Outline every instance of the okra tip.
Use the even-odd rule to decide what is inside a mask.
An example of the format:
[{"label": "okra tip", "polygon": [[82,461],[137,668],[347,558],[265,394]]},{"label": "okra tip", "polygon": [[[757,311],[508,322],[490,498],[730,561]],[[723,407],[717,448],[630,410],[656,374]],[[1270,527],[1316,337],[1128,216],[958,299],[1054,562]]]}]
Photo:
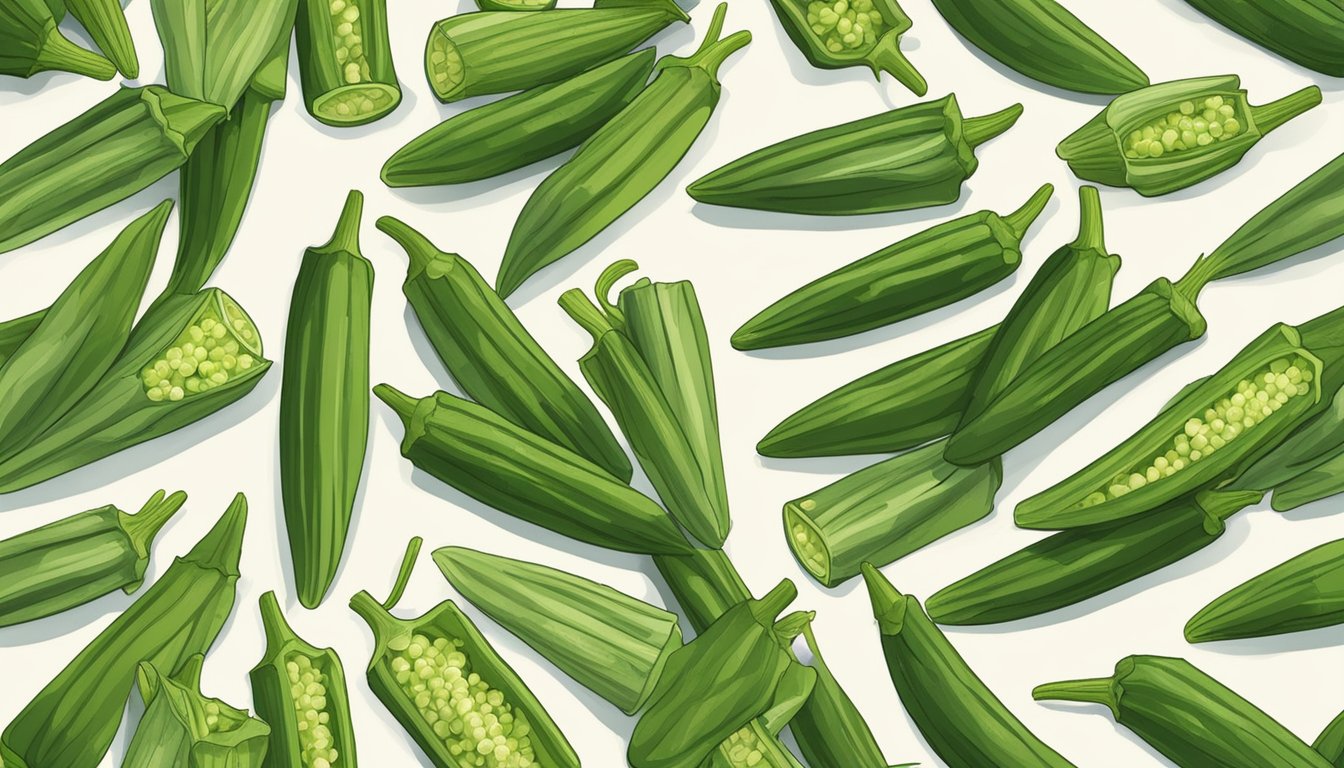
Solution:
[{"label": "okra tip", "polygon": [[928,90],[927,82],[899,48],[899,41],[893,40],[890,45],[877,45],[870,66],[875,77],[880,81],[881,73],[885,71],[917,96],[924,97]]},{"label": "okra tip", "polygon": [[752,613],[761,621],[773,623],[774,619],[797,597],[797,587],[791,580],[784,578],[768,593],[758,600],[753,601]]},{"label": "okra tip", "polygon": [[1035,191],[1023,205],[1011,213],[1003,217],[1004,222],[1015,234],[1019,240],[1025,236],[1026,232],[1043,211],[1053,194],[1054,186],[1049,183],[1045,183]]},{"label": "okra tip", "polygon": [[1255,125],[1263,136],[1283,124],[1320,104],[1323,97],[1318,86],[1311,85],[1274,101],[1261,105],[1251,105],[1250,109]]},{"label": "okra tip", "polygon": [[283,614],[274,589],[263,594],[259,599],[259,607],[267,649],[277,649],[296,636]]},{"label": "okra tip", "polygon": [[384,382],[373,387],[373,393],[396,413],[405,425],[409,423],[419,401],[389,385]]},{"label": "okra tip", "polygon": [[873,614],[883,634],[894,634],[900,631],[903,620],[906,603],[905,595],[899,592],[889,580],[871,563],[864,561],[861,566],[861,570],[869,596]]},{"label": "okra tip", "polygon": [[1076,250],[1092,250],[1105,253],[1104,229],[1101,202],[1098,189],[1094,186],[1085,185],[1079,188],[1079,227],[1077,236],[1071,246]]},{"label": "okra tip", "polygon": [[363,195],[359,190],[351,189],[347,196],[331,238],[319,249],[325,251],[342,251],[357,255],[360,254],[359,241],[359,229],[363,206]]},{"label": "okra tip", "polygon": [[594,340],[600,339],[603,335],[614,329],[608,317],[580,289],[574,288],[566,291],[559,297],[558,303],[565,312],[581,327],[591,334]]},{"label": "okra tip", "polygon": [[161,489],[154,494],[135,515],[129,515],[124,518],[123,527],[137,552],[142,556],[147,556],[151,542],[164,525],[173,517],[186,501],[188,495],[182,491],[177,491],[170,495]]},{"label": "okra tip", "polygon": [[54,23],[48,30],[34,63],[34,71],[44,71],[53,70],[69,72],[103,81],[108,81],[114,78],[117,72],[115,65],[105,57],[77,45],[65,37]]},{"label": "okra tip", "polygon": [[236,494],[229,507],[208,533],[185,555],[184,559],[195,562],[199,565],[216,569],[226,574],[235,576],[239,575],[239,564],[248,511],[247,498],[241,492]]},{"label": "okra tip", "polygon": [[1071,680],[1048,683],[1037,686],[1032,690],[1032,696],[1034,701],[1067,701],[1085,703],[1102,704],[1115,711],[1117,704],[1112,678],[1098,678]]},{"label": "okra tip", "polygon": [[963,119],[962,136],[964,141],[973,148],[1001,134],[1013,126],[1023,112],[1023,105],[1019,103],[994,113],[977,117]]}]

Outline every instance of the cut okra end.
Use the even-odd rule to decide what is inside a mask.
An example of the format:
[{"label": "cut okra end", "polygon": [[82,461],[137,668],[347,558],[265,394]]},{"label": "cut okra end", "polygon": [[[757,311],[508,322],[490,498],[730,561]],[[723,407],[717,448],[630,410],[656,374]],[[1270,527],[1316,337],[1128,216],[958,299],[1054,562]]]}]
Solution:
[{"label": "cut okra end", "polygon": [[817,508],[817,502],[809,497],[787,503],[784,508],[784,522],[789,546],[799,564],[820,583],[828,587],[835,586],[830,577],[830,555],[822,533],[812,522],[810,515]]},{"label": "cut okra end", "polygon": [[141,381],[146,397],[153,402],[175,402],[200,395],[256,371],[264,361],[259,332],[251,319],[239,305],[222,292],[216,292],[215,297],[203,303],[202,308],[174,342],[164,350],[156,361],[142,370]]},{"label": "cut okra end", "polygon": [[335,746],[336,740],[332,730],[331,713],[327,696],[331,681],[329,676],[311,657],[294,651],[286,657],[284,664],[289,687],[290,701],[294,709],[295,720],[297,724],[300,756],[306,768],[330,768],[344,764],[341,760],[342,755]]},{"label": "cut okra end", "polygon": [[462,55],[456,44],[436,27],[432,32],[425,52],[425,70],[432,89],[439,100],[446,103],[452,100],[455,93],[463,88],[466,78],[466,72]]},{"label": "cut okra end", "polygon": [[399,87],[382,83],[371,82],[349,85],[324,93],[313,102],[313,114],[320,122],[337,127],[352,127],[373,122],[395,109],[401,101],[402,95]]}]

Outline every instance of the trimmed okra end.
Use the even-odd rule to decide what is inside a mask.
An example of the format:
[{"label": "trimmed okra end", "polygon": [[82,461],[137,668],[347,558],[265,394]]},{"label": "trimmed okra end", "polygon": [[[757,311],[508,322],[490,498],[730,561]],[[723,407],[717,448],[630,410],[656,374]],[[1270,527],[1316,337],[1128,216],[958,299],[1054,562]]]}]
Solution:
[{"label": "trimmed okra end", "polygon": [[425,58],[425,71],[430,84],[437,98],[444,103],[455,100],[455,94],[464,88],[466,73],[463,58],[455,43],[435,27],[431,32],[426,45]]},{"label": "trimmed okra end", "polygon": [[164,350],[156,361],[142,370],[141,379],[146,398],[154,402],[175,402],[200,395],[248,374],[262,363],[260,335],[254,323],[237,304],[221,293],[218,301],[207,301],[202,309],[172,344]]},{"label": "trimmed okra end", "polygon": [[1186,100],[1172,106],[1165,116],[1154,119],[1130,131],[1125,138],[1123,150],[1126,158],[1132,159],[1159,158],[1167,154],[1183,152],[1201,148],[1232,139],[1241,134],[1245,127],[1245,115],[1238,112],[1237,101],[1234,97],[1215,94],[1197,99]]},{"label": "trimmed okra end", "polygon": [[784,513],[784,522],[789,546],[799,564],[818,581],[828,587],[836,586],[830,580],[830,556],[822,532],[816,527],[808,515],[817,507],[817,502],[809,497],[785,504]]},{"label": "trimmed okra end", "polygon": [[322,123],[336,127],[353,127],[373,122],[394,110],[400,103],[402,96],[399,87],[385,83],[372,82],[345,86],[326,92],[313,101],[312,115]]}]

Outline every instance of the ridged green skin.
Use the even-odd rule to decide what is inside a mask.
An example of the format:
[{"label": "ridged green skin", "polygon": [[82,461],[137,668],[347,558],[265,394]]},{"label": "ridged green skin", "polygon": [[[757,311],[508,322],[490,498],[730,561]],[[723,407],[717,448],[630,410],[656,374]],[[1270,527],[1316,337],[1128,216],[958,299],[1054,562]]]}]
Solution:
[{"label": "ridged green skin", "polygon": [[458,547],[436,549],[432,557],[452,586],[489,617],[572,678],[631,716],[644,706],[660,677],[670,654],[682,647],[682,637],[676,615],[598,583],[552,568]]},{"label": "ridged green skin", "polygon": [[718,205],[783,212],[823,215],[854,215],[912,209],[951,203],[959,198],[962,184],[979,167],[973,149],[1011,127],[1022,111],[1021,104],[978,118],[964,119],[954,94],[941,99],[896,109],[873,116],[808,133],[760,149],[711,172],[687,187],[687,193],[697,201]]},{"label": "ridged green skin", "polygon": [[[689,17],[670,0],[598,0],[591,9],[559,9],[552,13],[519,13],[512,11],[484,11],[457,15],[441,20],[431,28],[425,51],[425,68],[432,89],[439,100],[446,103],[473,96],[522,90],[572,77],[622,55],[676,21],[689,22]],[[436,83],[432,54],[436,46],[446,46],[460,57],[463,70],[460,80]]]},{"label": "ridged green skin", "polygon": [[0,253],[18,248],[139,192],[183,164],[205,132],[228,115],[222,107],[173,94],[161,86],[124,88],[0,163],[0,187],[7,192],[0,200]]},{"label": "ridged green skin", "polygon": [[875,567],[865,564],[863,573],[880,634],[883,651],[891,679],[904,706],[927,743],[949,768],[984,768],[988,766],[1071,768],[1072,764],[1032,734],[982,682],[926,614],[916,599],[898,592]]},{"label": "ridged green skin", "polygon": [[1284,512],[1334,495],[1344,490],[1344,454],[1336,454],[1329,459],[1315,466],[1298,476],[1280,485],[1275,487],[1271,505],[1277,511]]},{"label": "ridged green skin", "polygon": [[[1249,467],[1227,486],[1231,488],[1257,490],[1263,492],[1273,491],[1276,495],[1312,481],[1308,479],[1328,472],[1344,447],[1344,398],[1337,389],[1329,399],[1329,406],[1294,432],[1276,449]],[[1287,495],[1293,495],[1293,491],[1289,490]]]},{"label": "ridged green skin", "polygon": [[1242,583],[1212,601],[1189,620],[1184,631],[1186,639],[1193,643],[1266,636],[1309,630],[1344,623],[1344,538],[1321,545],[1288,560]]},{"label": "ridged green skin", "polygon": [[674,596],[683,615],[696,633],[701,633],[731,607],[752,597],[742,578],[726,554],[720,549],[696,549],[692,552],[681,555],[655,555],[652,560]]},{"label": "ridged green skin", "polygon": [[1335,0],[1266,0],[1254,3],[1237,0],[1185,0],[1188,4],[1237,34],[1281,56],[1310,69],[1336,77],[1344,76],[1344,7]]},{"label": "ridged green skin", "polygon": [[44,309],[0,323],[0,366],[4,365],[15,352],[40,324],[48,309]]},{"label": "ridged green skin", "polygon": [[266,644],[262,658],[249,673],[256,715],[272,727],[265,768],[311,768],[302,758],[297,715],[286,664],[298,657],[305,657],[325,675],[325,711],[330,717],[326,724],[336,740],[331,746],[337,750],[341,768],[357,768],[358,761],[349,705],[348,687],[341,659],[332,648],[317,648],[296,635],[285,619],[273,591],[267,591],[259,601]]},{"label": "ridged green skin", "polygon": [[1060,682],[1038,686],[1032,693],[1037,700],[1063,700],[1106,704],[1118,722],[1178,765],[1229,768],[1262,768],[1266,766],[1291,766],[1303,768],[1331,768],[1329,763],[1275,720],[1230,689],[1181,658],[1136,655],[1120,660],[1112,678]]},{"label": "ridged green skin", "polygon": [[214,0],[150,0],[164,56],[166,83],[173,93],[232,109],[252,82],[254,75],[274,54],[274,50],[294,23],[297,0],[256,0],[246,3],[221,3]]},{"label": "ridged green skin", "polygon": [[26,78],[43,71],[66,71],[102,80],[110,80],[117,74],[114,65],[104,57],[78,46],[62,35],[57,25],[60,20],[44,0],[8,0],[0,6],[0,74]]},{"label": "ridged green skin", "polygon": [[304,607],[315,608],[324,600],[340,564],[361,479],[368,437],[369,406],[370,309],[374,278],[373,266],[359,250],[359,226],[363,205],[362,193],[350,191],[331,239],[324,245],[306,250],[291,297],[280,398],[279,455],[282,499],[297,592]]},{"label": "ridged green skin", "polygon": [[744,323],[731,337],[736,349],[751,350],[815,342],[848,336],[904,320],[967,298],[1011,275],[1021,263],[1021,240],[1049,200],[1054,186],[1045,184],[1019,210],[1004,216],[985,210],[943,222],[831,272],[781,298]]},{"label": "ridged green skin", "polygon": [[556,0],[543,0],[543,2],[534,2],[527,0],[475,0],[477,7],[482,11],[531,12],[549,10],[553,9],[557,4]]},{"label": "ridged green skin", "polygon": [[1344,713],[1341,713],[1324,729],[1313,744],[1313,748],[1330,762],[1335,768],[1344,767]]},{"label": "ridged green skin", "polygon": [[[1079,178],[1111,186],[1132,188],[1142,196],[1159,196],[1199,183],[1235,165],[1263,136],[1284,123],[1320,103],[1322,97],[1318,87],[1310,86],[1273,102],[1256,106],[1250,104],[1238,76],[1228,75],[1179,80],[1154,85],[1119,96],[1087,123],[1060,142],[1056,151]],[[1157,158],[1128,158],[1122,141],[1133,131],[1169,113],[1182,101],[1218,96],[1235,106],[1243,130],[1234,137],[1205,146],[1166,154]]]},{"label": "ridged green skin", "polygon": [[[172,677],[151,662],[140,663],[137,675],[138,686],[146,704],[144,713],[127,748],[122,768],[159,768],[168,764],[185,768],[261,768],[265,765],[272,728],[265,722],[216,698],[207,697],[200,691],[203,654],[193,655]],[[217,724],[212,727],[205,726],[206,706],[218,707]]]},{"label": "ridged green skin", "polygon": [[653,67],[657,51],[647,47],[561,81],[546,84],[456,115],[423,133],[393,154],[382,167],[381,178],[388,186],[399,187],[453,184],[480,180],[517,169],[577,146],[625,107],[644,86]]},{"label": "ridged green skin", "polygon": [[926,601],[927,612],[934,621],[946,625],[978,625],[998,623],[1034,616],[1078,603],[1166,567],[1212,544],[1225,532],[1225,519],[1262,498],[1261,492],[1213,490],[1180,499],[1140,516],[1078,529],[1062,531],[1030,545],[938,591]]},{"label": "ridged green skin", "polygon": [[[814,492],[786,503],[782,514],[787,541],[798,563],[823,585],[832,588],[859,574],[864,563],[888,564],[989,515],[1002,478],[1001,464],[995,459],[975,468],[953,466],[942,459],[943,443],[936,442],[867,467]],[[797,531],[801,528],[820,553],[820,561],[814,561],[804,550]]]},{"label": "ridged green skin", "polygon": [[14,455],[67,413],[114,364],[130,336],[172,206],[169,199],[129,224],[103,251],[80,272],[46,312],[43,320],[0,368],[0,461]]},{"label": "ridged green skin", "polygon": [[879,12],[884,22],[881,34],[872,45],[863,50],[850,48],[839,52],[830,50],[812,29],[808,19],[807,0],[771,0],[775,13],[788,36],[813,66],[824,69],[838,69],[853,66],[867,66],[879,80],[882,72],[888,72],[913,93],[922,97],[927,93],[927,82],[900,50],[900,37],[913,26],[912,21],[896,0],[874,0],[873,9]]},{"label": "ridged green skin", "polygon": [[802,631],[813,658],[812,667],[816,673],[816,682],[807,700],[790,721],[790,728],[809,768],[887,768],[888,764],[864,718],[829,669],[809,626]]},{"label": "ridged green skin", "polygon": [[405,249],[410,260],[402,290],[440,361],[467,396],[521,427],[585,457],[621,481],[628,482],[632,475],[631,461],[590,399],[539,345],[513,312],[464,257],[439,250],[422,234],[399,220],[385,215],[376,225]]},{"label": "ridged green skin", "polygon": [[471,497],[511,515],[576,539],[615,550],[652,554],[685,554],[692,548],[661,507],[584,458],[513,424],[486,408],[443,392],[416,401],[383,384],[373,391],[396,411],[406,427],[401,453],[416,466]]},{"label": "ridged green skin", "polygon": [[117,360],[88,393],[60,419],[19,452],[0,463],[0,493],[7,493],[29,487],[133,446],[171,432],[215,413],[251,392],[271,365],[262,355],[259,337],[254,347],[244,346],[256,361],[251,369],[230,379],[228,383],[177,401],[151,401],[145,395],[140,373],[177,339],[184,329],[209,306],[241,308],[219,289],[210,288],[191,296],[176,297],[140,319]]},{"label": "ridged green skin", "polygon": [[[725,59],[751,41],[751,34],[744,30],[719,40],[727,4],[720,4],[699,49],[689,57],[663,56],[656,65],[657,76],[626,107],[588,138],[574,155],[539,185],[522,209],[510,235],[495,286],[501,295],[506,297],[536,272],[569,254],[600,233],[657,187],[676,167],[707,124],[722,93],[717,71]],[[553,14],[527,15],[525,19],[546,18]]]},{"label": "ridged green skin", "polygon": [[89,34],[95,44],[127,79],[139,78],[139,62],[122,5],[118,0],[62,0],[70,15],[76,18]]},{"label": "ridged green skin", "polygon": [[1070,91],[1095,94],[1121,94],[1147,86],[1150,79],[1139,67],[1055,0],[1000,0],[993,2],[978,0],[933,0],[933,4],[949,25],[968,41],[1003,65],[1040,82]]},{"label": "ridged green skin", "polygon": [[109,625],[25,706],[0,736],[0,758],[7,768],[97,768],[111,745],[142,661],[175,670],[193,655],[207,652],[232,611],[239,574],[238,567],[247,513],[247,502],[240,493],[217,523],[186,555],[178,558],[151,587]]},{"label": "ridged green skin", "polygon": [[[307,112],[318,121],[334,127],[358,126],[375,121],[392,112],[400,103],[402,96],[391,53],[387,17],[387,0],[349,0],[349,4],[360,11],[356,23],[368,71],[357,84],[349,84],[337,54],[333,36],[330,0],[300,0],[295,27],[295,41],[301,84]],[[340,100],[354,95],[367,95],[374,106],[371,110],[342,114],[338,109]]]}]

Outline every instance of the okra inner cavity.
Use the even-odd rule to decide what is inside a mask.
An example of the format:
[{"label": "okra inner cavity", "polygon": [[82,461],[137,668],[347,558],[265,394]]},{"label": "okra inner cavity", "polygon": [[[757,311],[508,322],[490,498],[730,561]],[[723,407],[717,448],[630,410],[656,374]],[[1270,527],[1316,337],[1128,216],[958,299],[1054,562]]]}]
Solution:
[{"label": "okra inner cavity", "polygon": [[260,337],[256,327],[241,307],[221,294],[220,305],[207,301],[198,314],[171,346],[167,347],[153,364],[142,370],[141,378],[146,397],[152,401],[179,401],[227,383],[230,379],[244,374],[257,364],[260,353]]},{"label": "okra inner cavity", "polygon": [[[797,553],[806,561],[813,573],[828,573],[830,559],[824,543],[824,537],[807,516],[795,514],[791,508],[786,506],[789,534],[795,543]],[[803,512],[809,512],[816,508],[817,502],[813,499],[804,499],[797,504]]]},{"label": "okra inner cavity", "polygon": [[429,72],[437,93],[447,93],[458,87],[465,79],[463,60],[460,51],[450,38],[442,34],[433,34],[429,44]]},{"label": "okra inner cavity", "polygon": [[360,0],[329,0],[330,22],[334,53],[346,86],[326,94],[315,102],[314,109],[332,117],[350,118],[382,111],[399,97],[397,90],[383,83],[374,82],[364,48],[364,34],[361,19]]},{"label": "okra inner cavity", "polygon": [[341,756],[335,747],[336,741],[330,729],[331,715],[327,708],[327,688],[330,683],[329,676],[305,654],[295,652],[286,659],[285,666],[290,688],[290,699],[294,707],[298,732],[301,758],[306,768],[330,768],[344,763],[337,762]]},{"label": "okra inner cavity", "polygon": [[1173,105],[1167,114],[1135,127],[1127,135],[1124,150],[1127,158],[1159,158],[1165,154],[1194,150],[1233,138],[1242,132],[1244,116],[1238,111],[1236,99],[1216,94],[1196,99],[1182,101]]},{"label": "okra inner cavity", "polygon": [[798,0],[798,4],[805,8],[807,22],[811,30],[830,53],[865,53],[874,47],[887,22],[871,0]]}]

